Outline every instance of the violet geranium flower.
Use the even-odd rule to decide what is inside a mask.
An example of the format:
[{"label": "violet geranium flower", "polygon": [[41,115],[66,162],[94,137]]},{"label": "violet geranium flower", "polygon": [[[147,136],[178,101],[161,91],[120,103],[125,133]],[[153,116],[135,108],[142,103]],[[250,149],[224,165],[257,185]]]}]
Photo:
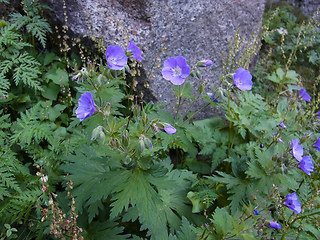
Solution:
[{"label": "violet geranium flower", "polygon": [[306,91],[305,89],[301,88],[299,92],[300,97],[304,100],[308,102],[312,101],[311,100],[311,97],[310,96]]},{"label": "violet geranium flower", "polygon": [[241,67],[240,67],[233,76],[234,83],[238,89],[239,88],[241,90],[251,90],[253,84],[252,81],[252,76],[249,71],[244,69]]},{"label": "violet geranium flower", "polygon": [[113,70],[122,70],[127,63],[128,58],[127,57],[124,50],[119,46],[117,45],[110,45],[112,46],[108,46],[106,52],[106,59],[109,67]]},{"label": "violet geranium flower", "polygon": [[127,51],[132,53],[132,57],[137,61],[141,61],[144,59],[141,56],[141,49],[140,51],[139,47],[137,47],[133,40],[131,40],[128,45],[128,49]]},{"label": "violet geranium flower", "polygon": [[176,133],[176,129],[174,127],[167,123],[164,123],[165,127],[163,129],[164,131],[170,134],[175,134]]},{"label": "violet geranium flower", "polygon": [[254,214],[255,215],[261,215],[259,211],[256,209],[253,210]]},{"label": "violet geranium flower", "polygon": [[306,174],[311,175],[311,171],[312,173],[314,169],[314,166],[312,160],[310,156],[304,156],[300,162],[299,167],[300,169],[306,173]]},{"label": "violet geranium flower", "polygon": [[292,148],[291,152],[296,159],[300,162],[302,160],[303,150],[303,146],[301,145],[299,145],[299,139],[294,139],[293,141],[292,139],[291,150]]},{"label": "violet geranium flower", "polygon": [[286,126],[282,121],[279,125],[280,129],[286,128]]},{"label": "violet geranium flower", "polygon": [[281,225],[273,221],[268,221],[268,227],[276,229],[281,229]]},{"label": "violet geranium flower", "polygon": [[316,141],[314,145],[313,145],[319,152],[320,150],[320,136]]},{"label": "violet geranium flower", "polygon": [[172,58],[168,58],[164,63],[164,66],[162,70],[162,75],[165,79],[170,81],[175,85],[180,85],[184,83],[185,82],[185,78],[189,76],[190,74],[190,67],[186,62],[185,58],[181,56],[177,56],[176,58],[170,57]]},{"label": "violet geranium flower", "polygon": [[95,113],[96,109],[94,101],[90,92],[86,92],[82,94],[78,101],[78,105],[79,105],[75,112],[78,118],[82,121],[87,118],[91,116]]},{"label": "violet geranium flower", "polygon": [[294,192],[295,193],[288,194],[286,197],[286,201],[284,203],[285,205],[298,214],[301,213],[301,206],[300,202],[297,197],[296,193]]},{"label": "violet geranium flower", "polygon": [[208,59],[204,59],[206,60],[202,60],[197,63],[197,66],[201,67],[205,67],[210,66],[213,64],[212,60]]}]

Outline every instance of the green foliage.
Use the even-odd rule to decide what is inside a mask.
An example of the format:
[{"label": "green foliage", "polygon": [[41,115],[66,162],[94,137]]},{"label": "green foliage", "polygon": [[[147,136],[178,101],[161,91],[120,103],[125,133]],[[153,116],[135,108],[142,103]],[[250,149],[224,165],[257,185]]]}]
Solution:
[{"label": "green foliage", "polygon": [[[166,240],[253,239],[316,239],[320,238],[319,221],[319,164],[320,152],[313,147],[319,136],[319,96],[317,92],[319,77],[307,91],[311,96],[311,102],[305,102],[299,95],[299,91],[306,82],[307,75],[299,68],[309,61],[314,75],[318,74],[318,70],[312,67],[319,63],[317,16],[307,22],[301,22],[303,18],[289,7],[283,7],[265,14],[269,17],[262,30],[263,44],[260,59],[255,71],[253,81],[253,91],[242,91],[233,84],[233,73],[240,67],[247,68],[260,47],[258,33],[253,35],[247,48],[243,48],[243,40],[238,32],[230,45],[229,55],[223,58],[223,75],[219,77],[221,86],[212,89],[213,97],[204,92],[206,84],[201,80],[196,96],[188,79],[180,86],[172,86],[178,102],[175,114],[163,110],[164,104],[145,103],[135,87],[136,77],[140,77],[139,66],[133,59],[121,70],[111,70],[103,59],[99,63],[89,62],[80,67],[76,64],[72,65],[67,53],[61,54],[51,49],[46,51],[46,34],[51,32],[51,28],[41,14],[47,7],[34,0],[23,1],[23,13],[13,13],[0,25],[0,201],[0,238],[43,239],[59,238],[66,239],[162,239]],[[292,139],[298,139],[304,150],[303,156],[311,156],[314,167],[309,175],[292,153],[291,145]],[[181,116],[180,111],[186,99],[193,104],[202,97],[207,104],[194,113]],[[198,113],[207,107],[218,108],[223,116],[190,122]],[[298,215],[285,205],[287,193],[297,193],[302,211]],[[89,111],[93,106],[87,106],[83,97],[89,91],[96,110],[79,121],[79,111]],[[201,69],[193,65],[190,76],[202,80]],[[270,228],[270,220],[281,224],[281,229]],[[72,59],[78,58],[73,54]]]}]

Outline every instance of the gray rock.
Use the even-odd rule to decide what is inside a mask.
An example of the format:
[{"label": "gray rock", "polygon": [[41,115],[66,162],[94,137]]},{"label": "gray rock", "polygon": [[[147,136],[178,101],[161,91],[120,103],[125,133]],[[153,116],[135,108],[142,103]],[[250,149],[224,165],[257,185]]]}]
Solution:
[{"label": "gray rock", "polygon": [[[194,65],[201,59],[211,59],[214,64],[203,72],[210,85],[219,83],[218,76],[221,72],[222,60],[222,53],[228,53],[228,42],[232,40],[239,27],[242,35],[247,38],[260,28],[260,24],[264,10],[265,0],[196,0],[112,0],[108,1],[102,0],[66,0],[66,11],[68,18],[67,25],[77,36],[90,35],[87,22],[90,22],[92,34],[97,37],[102,37],[105,41],[105,46],[117,44],[125,48],[127,39],[133,39],[143,52],[144,61],[142,63],[145,74],[148,75],[164,37],[169,38],[165,43],[166,51],[161,56],[160,67],[154,69],[154,77],[149,80],[150,91],[156,101],[169,103],[168,109],[174,111],[176,100],[172,92],[171,83],[162,78],[161,71],[164,61],[169,57],[184,56],[190,66]],[[52,8],[57,19],[64,20],[63,0],[46,0]],[[115,18],[126,29],[128,37],[119,30]],[[199,80],[190,77],[188,79],[196,88],[199,84]],[[200,103],[191,110],[196,110],[204,103]],[[209,112],[204,116],[210,116]]]}]

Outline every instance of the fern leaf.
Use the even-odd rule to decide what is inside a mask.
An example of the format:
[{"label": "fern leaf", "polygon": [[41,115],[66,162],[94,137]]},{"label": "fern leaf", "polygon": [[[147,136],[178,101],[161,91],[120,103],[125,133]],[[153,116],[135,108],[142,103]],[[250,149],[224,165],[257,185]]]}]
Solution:
[{"label": "fern leaf", "polygon": [[4,76],[11,70],[14,64],[13,61],[9,60],[2,60],[4,61],[0,62],[0,74]]},{"label": "fern leaf", "polygon": [[31,33],[33,36],[37,38],[44,48],[46,47],[46,34],[51,31],[50,25],[48,23],[45,19],[40,18],[40,16],[34,16],[29,24],[27,24],[27,31]]},{"label": "fern leaf", "polygon": [[10,84],[9,80],[4,77],[4,75],[0,74],[0,95],[2,95],[2,96],[7,94],[8,92],[6,91],[10,88]]},{"label": "fern leaf", "polygon": [[41,115],[40,103],[31,108],[25,112],[27,113],[21,113],[21,118],[17,120],[13,128],[14,133],[11,137],[12,142],[19,142],[23,145],[26,144],[30,144],[34,140],[36,144],[40,143],[44,138],[50,143],[52,139],[51,127],[49,123],[43,123],[38,120]]},{"label": "fern leaf", "polygon": [[17,30],[21,29],[24,26],[31,20],[29,16],[23,15],[22,15],[19,13],[14,13],[10,15],[10,17],[9,21],[13,27]]},{"label": "fern leaf", "polygon": [[0,215],[1,215],[3,220],[10,223],[17,222],[28,218],[29,216],[31,211],[37,202],[39,198],[42,193],[39,186],[39,188],[29,189],[25,189],[24,191],[17,195],[16,195],[8,200],[5,205],[0,211]]},{"label": "fern leaf", "polygon": [[17,86],[20,82],[22,82],[26,85],[36,90],[43,91],[43,90],[40,83],[37,79],[38,79],[38,75],[41,73],[38,67],[40,64],[31,56],[27,53],[22,53],[17,59],[15,63],[16,63],[16,68],[14,68],[14,71],[13,78]]}]

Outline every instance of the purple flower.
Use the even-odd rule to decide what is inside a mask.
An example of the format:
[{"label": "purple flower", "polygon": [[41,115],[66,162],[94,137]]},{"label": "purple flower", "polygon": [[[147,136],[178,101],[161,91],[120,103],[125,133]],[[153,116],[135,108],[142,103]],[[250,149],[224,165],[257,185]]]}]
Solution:
[{"label": "purple flower", "polygon": [[207,94],[210,98],[211,99],[215,102],[219,102],[220,101],[216,98],[218,97],[214,97],[214,94],[209,92]]},{"label": "purple flower", "polygon": [[184,83],[185,82],[185,78],[189,76],[190,74],[190,67],[186,62],[185,58],[182,57],[182,56],[178,56],[175,58],[172,57],[167,59],[164,63],[164,67],[162,70],[162,75],[165,79],[170,81],[175,85],[180,85]]},{"label": "purple flower", "polygon": [[165,127],[163,129],[164,131],[170,134],[175,134],[176,133],[176,129],[174,127],[167,123],[164,123]]},{"label": "purple flower", "polygon": [[319,151],[320,151],[320,137],[319,137],[313,146]]},{"label": "purple flower", "polygon": [[241,67],[240,67],[233,76],[234,83],[238,89],[239,88],[241,90],[251,90],[253,84],[252,81],[252,76],[249,71],[244,69]]},{"label": "purple flower", "polygon": [[205,67],[210,66],[213,64],[212,60],[208,59],[204,60],[202,60],[197,63],[197,66],[201,67]]},{"label": "purple flower", "polygon": [[277,141],[283,144],[284,144],[283,140],[281,138],[277,138]]},{"label": "purple flower", "polygon": [[128,45],[128,52],[131,52],[132,53],[132,57],[137,61],[141,61],[144,59],[141,56],[141,49],[140,51],[139,47],[136,46],[133,40],[131,40]]},{"label": "purple flower", "polygon": [[270,224],[268,224],[270,228],[279,229],[281,229],[281,225],[273,221],[269,221],[268,223]]},{"label": "purple flower", "polygon": [[258,210],[254,209],[253,211],[255,215],[261,215]]},{"label": "purple flower", "polygon": [[90,92],[86,92],[82,94],[78,101],[78,105],[79,105],[75,112],[78,118],[82,121],[87,118],[93,115],[96,110],[95,104],[91,94]]},{"label": "purple flower", "polygon": [[313,172],[314,168],[314,166],[312,162],[312,160],[310,156],[304,156],[300,162],[299,167],[302,171],[304,171],[306,174],[311,175],[310,171],[311,172]]},{"label": "purple flower", "polygon": [[[283,144],[284,144],[283,140],[281,138],[277,138],[277,141]],[[278,133],[279,132],[277,132],[276,132],[272,134],[275,138]]]},{"label": "purple flower", "polygon": [[312,101],[311,100],[311,97],[310,96],[306,91],[305,89],[301,88],[299,92],[300,97],[304,100],[308,102]]},{"label": "purple flower", "polygon": [[320,117],[320,111],[317,113],[318,117],[319,119]]},{"label": "purple flower", "polygon": [[302,160],[303,150],[303,146],[301,145],[299,145],[299,141],[298,139],[294,139],[293,141],[292,139],[291,150],[292,148],[291,152],[296,159],[300,162]]},{"label": "purple flower", "polygon": [[112,46],[108,46],[106,52],[106,59],[109,67],[113,70],[122,70],[127,63],[127,57],[125,54],[125,52],[120,46],[116,45],[110,45]]},{"label": "purple flower", "polygon": [[294,193],[288,194],[286,197],[286,201],[284,203],[285,205],[298,214],[301,213],[301,206],[299,201],[295,192]]},{"label": "purple flower", "polygon": [[281,130],[282,129],[287,127],[286,126],[282,121],[279,126]]}]

